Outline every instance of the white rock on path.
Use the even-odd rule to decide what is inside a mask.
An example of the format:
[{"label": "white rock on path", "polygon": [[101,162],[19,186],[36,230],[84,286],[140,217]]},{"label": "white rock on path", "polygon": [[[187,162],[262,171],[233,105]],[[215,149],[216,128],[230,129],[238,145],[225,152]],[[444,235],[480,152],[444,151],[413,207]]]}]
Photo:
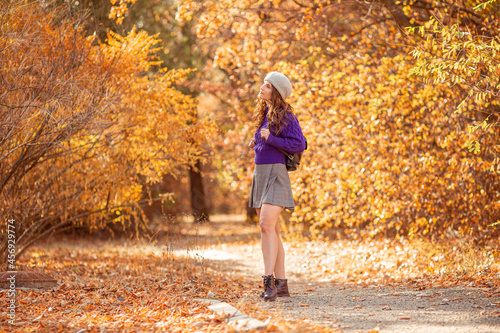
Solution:
[{"label": "white rock on path", "polygon": [[236,329],[245,330],[264,329],[267,325],[263,322],[257,319],[251,317],[243,313],[234,307],[227,303],[215,300],[205,299],[197,299],[199,301],[212,304],[208,308],[219,315],[224,314],[228,315],[228,325],[234,325]]}]

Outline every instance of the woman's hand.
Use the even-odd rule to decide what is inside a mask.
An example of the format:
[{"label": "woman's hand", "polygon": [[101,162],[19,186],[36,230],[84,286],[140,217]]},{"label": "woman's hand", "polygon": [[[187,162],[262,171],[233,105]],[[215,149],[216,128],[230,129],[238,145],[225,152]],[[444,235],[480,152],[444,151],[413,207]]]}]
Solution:
[{"label": "woman's hand", "polygon": [[264,128],[262,129],[261,130],[261,137],[265,139],[266,140],[267,140],[270,134],[270,132],[268,128]]},{"label": "woman's hand", "polygon": [[255,139],[252,139],[249,144],[248,147],[251,148],[255,147],[256,144]]}]

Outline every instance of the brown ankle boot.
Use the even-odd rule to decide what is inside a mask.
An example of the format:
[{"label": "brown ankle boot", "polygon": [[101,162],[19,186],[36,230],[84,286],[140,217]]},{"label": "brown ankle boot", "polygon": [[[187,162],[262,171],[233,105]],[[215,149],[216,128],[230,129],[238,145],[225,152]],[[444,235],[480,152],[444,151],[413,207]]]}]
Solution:
[{"label": "brown ankle boot", "polygon": [[275,283],[277,290],[277,296],[280,297],[290,297],[290,296],[287,283],[287,279],[275,279]]},{"label": "brown ankle boot", "polygon": [[277,290],[275,284],[273,275],[272,274],[270,275],[266,275],[262,276],[263,280],[264,288],[264,301],[274,301],[277,297]]},{"label": "brown ankle boot", "polygon": [[[277,289],[277,296],[280,297],[290,297],[289,291],[288,290],[287,279],[276,279],[275,277],[274,282],[275,280],[275,285]],[[261,296],[259,296],[263,298],[265,293],[266,292],[262,291]]]}]

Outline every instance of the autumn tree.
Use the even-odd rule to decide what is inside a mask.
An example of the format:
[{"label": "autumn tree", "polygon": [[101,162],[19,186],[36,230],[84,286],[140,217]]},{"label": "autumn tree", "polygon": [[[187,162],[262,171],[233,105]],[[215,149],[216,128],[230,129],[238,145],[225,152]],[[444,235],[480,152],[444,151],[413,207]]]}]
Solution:
[{"label": "autumn tree", "polygon": [[137,228],[146,223],[139,205],[142,192],[142,179],[149,183],[158,182],[164,174],[176,174],[186,165],[191,165],[202,156],[202,142],[212,135],[214,128],[210,122],[193,121],[196,115],[195,100],[175,89],[174,84],[184,80],[189,70],[151,70],[161,64],[155,55],[159,51],[157,38],[134,29],[124,36],[109,32],[106,42],[99,42],[92,36],[86,37],[84,33],[84,17],[79,17],[66,6],[45,5],[38,2],[10,1],[1,9],[0,58],[2,69],[0,96],[1,127],[0,159],[2,174],[0,178],[0,209],[2,237],[1,244],[3,254],[7,246],[6,231],[8,219],[14,219],[16,230],[16,254],[20,255],[32,244],[54,232],[80,225],[99,228],[109,223],[133,224]]},{"label": "autumn tree", "polygon": [[[214,53],[217,49],[216,43],[200,43],[196,34],[195,21],[187,20],[176,20],[178,13],[178,3],[174,1],[166,1],[146,0],[130,1],[114,1],[109,17],[114,18],[121,28],[137,24],[135,25],[153,34],[158,32],[163,41],[164,51],[159,56],[163,60],[163,64],[169,68],[198,68],[181,86],[177,86],[180,90],[200,100],[211,100],[217,107],[206,107],[206,103],[200,103],[198,108],[199,118],[207,117],[218,121],[219,125],[223,127],[231,126],[227,110],[233,107],[232,103],[234,95],[233,89],[228,89],[225,83],[232,74],[212,66]],[[206,179],[202,180],[202,173],[197,171],[203,169],[200,163],[195,167],[189,167],[189,182],[192,187],[190,195],[194,215],[201,218],[208,214],[205,191],[201,186],[205,184],[211,184],[208,190],[213,198],[213,193],[220,190],[217,185],[219,176],[213,169],[212,165],[205,165],[203,174]],[[185,198],[179,198],[181,203]],[[179,181],[179,187],[183,187]]]},{"label": "autumn tree", "polygon": [[[221,143],[225,160],[222,166],[235,190],[243,192],[248,190],[252,167],[251,154],[245,146],[253,131],[249,118],[253,99],[267,71],[278,70],[288,75],[294,84],[294,92],[291,99],[310,145],[300,171],[291,174],[298,205],[292,218],[315,234],[322,231],[355,237],[382,235],[446,237],[472,235],[479,238],[488,234],[488,225],[498,220],[498,182],[496,174],[489,172],[496,153],[493,149],[476,154],[469,153],[470,139],[466,128],[474,122],[484,106],[493,112],[497,106],[493,99],[484,99],[483,104],[463,103],[469,92],[466,86],[458,87],[456,80],[448,80],[441,74],[437,77],[440,84],[426,85],[416,71],[432,68],[417,61],[415,50],[434,50],[441,58],[424,58],[437,67],[444,68],[438,60],[450,54],[457,56],[461,53],[448,44],[449,52],[436,51],[438,45],[405,29],[432,25],[433,19],[439,18],[441,26],[448,27],[458,24],[462,33],[468,28],[478,34],[487,30],[495,37],[500,13],[497,6],[491,1],[481,13],[473,9],[480,3],[472,1],[457,2],[439,1],[337,1],[305,0],[243,1],[207,1],[185,0],[181,2],[179,18],[197,21],[197,35],[208,43],[219,45],[213,59],[214,65],[231,74],[231,84],[237,85],[238,101],[233,104],[243,118],[234,129],[229,129]],[[493,67],[479,65],[483,61],[466,51],[467,56],[461,59],[468,64],[476,62],[469,74],[470,79],[483,79],[477,72],[479,66],[495,80]],[[482,139],[492,143],[498,135],[497,127],[489,127]],[[457,67],[450,64],[447,73],[456,74]],[[454,112],[460,104],[462,112]]]},{"label": "autumn tree", "polygon": [[[409,29],[412,33],[420,35],[425,38],[415,49],[412,53],[418,60],[412,72],[417,75],[424,77],[429,83],[440,84],[450,82],[463,93],[464,99],[457,107],[456,113],[467,112],[471,107],[475,107],[475,114],[470,115],[475,119],[467,128],[472,136],[477,129],[483,130],[482,136],[496,133],[489,128],[497,125],[497,121],[500,114],[497,99],[500,94],[500,82],[498,78],[500,74],[500,54],[499,25],[496,14],[500,10],[496,0],[480,3],[472,8],[482,20],[473,24],[469,20],[465,20],[460,16],[456,18],[448,18],[442,15],[437,15],[418,28]],[[478,140],[470,140],[468,146],[469,150],[477,154],[481,146]],[[496,145],[487,147],[497,154]],[[493,164],[491,170],[495,170]]]}]

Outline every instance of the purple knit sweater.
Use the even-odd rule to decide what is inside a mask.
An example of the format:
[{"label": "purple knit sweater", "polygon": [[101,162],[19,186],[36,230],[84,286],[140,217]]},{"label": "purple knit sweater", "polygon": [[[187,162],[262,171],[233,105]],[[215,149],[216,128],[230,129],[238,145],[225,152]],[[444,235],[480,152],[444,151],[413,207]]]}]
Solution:
[{"label": "purple knit sweater", "polygon": [[279,163],[286,164],[286,156],[276,148],[279,148],[289,153],[294,154],[304,151],[305,147],[305,140],[296,115],[286,114],[290,117],[286,120],[288,123],[277,136],[274,133],[271,125],[270,132],[271,132],[267,140],[261,137],[260,133],[261,129],[268,127],[268,121],[267,114],[262,125],[255,133],[254,137],[256,144],[253,148],[255,152],[255,164],[270,164]]}]

